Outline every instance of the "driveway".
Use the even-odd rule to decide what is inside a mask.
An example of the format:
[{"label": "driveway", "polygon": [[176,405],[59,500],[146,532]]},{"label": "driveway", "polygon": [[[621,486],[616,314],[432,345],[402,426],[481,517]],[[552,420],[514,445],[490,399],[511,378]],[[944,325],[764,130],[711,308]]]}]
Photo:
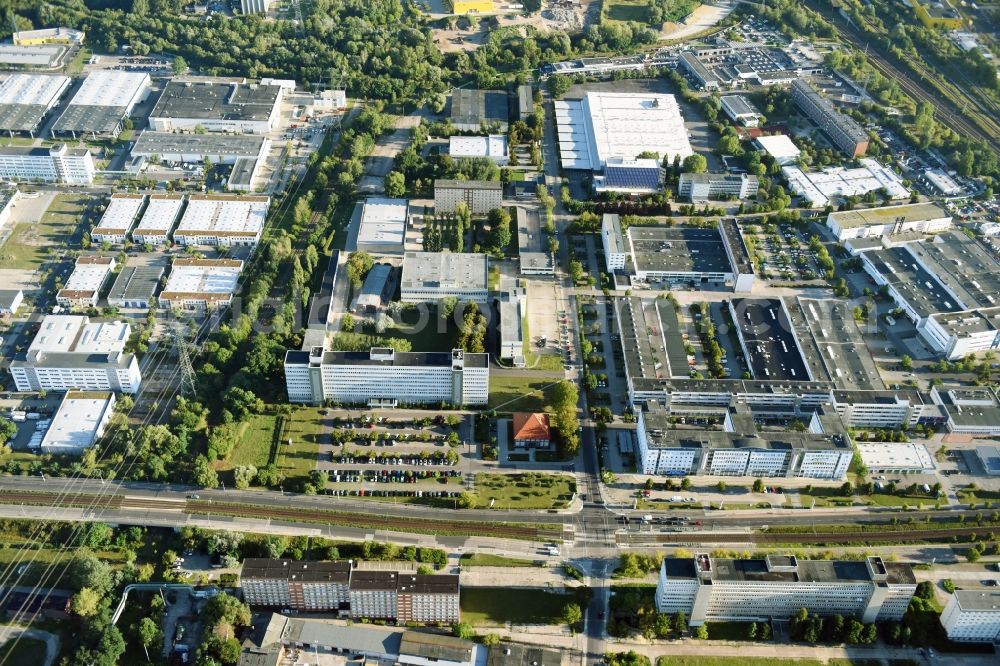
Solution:
[{"label": "driveway", "polygon": [[59,638],[55,634],[45,631],[34,629],[27,629],[21,626],[15,625],[9,625],[5,626],[0,626],[0,645],[7,643],[8,641],[15,640],[21,637],[43,641],[46,645],[46,652],[43,666],[52,666],[59,652]]}]

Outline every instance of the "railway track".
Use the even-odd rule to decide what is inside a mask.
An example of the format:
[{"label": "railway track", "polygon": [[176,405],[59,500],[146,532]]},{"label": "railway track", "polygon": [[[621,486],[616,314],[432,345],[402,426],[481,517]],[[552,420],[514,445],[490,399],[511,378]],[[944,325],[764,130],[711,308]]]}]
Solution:
[{"label": "railway track", "polygon": [[100,496],[91,494],[65,493],[5,490],[0,496],[0,503],[7,504],[41,506],[50,506],[54,508],[76,508],[117,509],[122,508],[123,497],[119,495]]},{"label": "railway track", "polygon": [[967,537],[977,534],[984,534],[993,528],[970,526],[971,527],[940,529],[839,532],[794,533],[772,532],[742,532],[716,533],[701,531],[674,533],[658,533],[616,534],[616,544],[624,546],[686,545],[715,544],[790,544],[811,545],[882,542],[902,544],[955,537]]}]

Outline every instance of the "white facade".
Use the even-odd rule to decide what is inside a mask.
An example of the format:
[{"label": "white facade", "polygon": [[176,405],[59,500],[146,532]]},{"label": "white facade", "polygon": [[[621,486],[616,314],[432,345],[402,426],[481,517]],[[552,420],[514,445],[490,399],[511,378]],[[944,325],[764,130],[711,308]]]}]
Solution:
[{"label": "white facade", "polygon": [[160,306],[168,309],[179,308],[185,310],[202,311],[228,306],[237,287],[244,263],[240,260],[220,259],[185,259],[179,258],[174,260],[167,282],[158,300]]},{"label": "white facade", "polygon": [[935,313],[920,322],[917,330],[928,344],[946,359],[952,361],[961,359],[970,354],[995,350],[1000,348],[1000,307],[949,313]]},{"label": "white facade", "polygon": [[18,289],[14,290],[0,290],[0,316],[9,316],[14,314],[23,302],[24,295],[22,290]]},{"label": "white facade", "polygon": [[284,366],[289,402],[319,404],[327,401],[350,404],[365,404],[373,400],[416,404],[447,403],[458,405],[479,405],[488,403],[489,383],[489,363],[487,354],[465,354],[459,350],[436,353],[396,353],[391,349],[373,349],[369,352],[325,352],[321,347],[308,351],[288,351]]},{"label": "white facade", "polygon": [[905,233],[935,234],[951,228],[952,216],[935,204],[920,203],[850,211],[833,211],[828,216],[826,225],[833,233],[839,242],[855,238],[881,237]]},{"label": "white facade", "polygon": [[471,213],[475,215],[487,215],[491,210],[502,207],[503,190],[501,184],[497,182],[479,181],[435,180],[434,191],[434,204],[435,212],[453,214],[458,204],[463,202],[468,206]]},{"label": "white facade", "polygon": [[270,201],[268,196],[191,195],[184,213],[172,236],[175,243],[182,245],[204,245],[222,247],[228,247],[237,245],[255,247],[261,238]]},{"label": "white facade", "polygon": [[865,442],[857,441],[855,445],[865,465],[871,473],[931,473],[936,467],[932,457],[925,446],[919,443]]},{"label": "white facade", "polygon": [[132,232],[132,238],[135,243],[140,244],[162,245],[167,243],[171,232],[180,214],[185,199],[182,195],[166,194],[154,194],[149,196],[149,202],[138,224]]},{"label": "white facade", "polygon": [[4,116],[9,119],[0,130],[29,133],[33,136],[43,118],[57,103],[70,84],[70,78],[65,76],[41,75],[22,73],[10,73],[0,84],[0,107],[13,107],[8,115],[5,109]]},{"label": "white facade", "polygon": [[117,264],[113,257],[85,256],[77,259],[74,270],[62,289],[57,292],[56,299],[59,305],[70,308],[87,308],[96,306],[100,291]]},{"label": "white facade", "polygon": [[112,416],[115,403],[115,394],[111,392],[79,392],[69,391],[65,395],[40,444],[42,454],[71,455],[80,455],[103,435]]},{"label": "white facade", "polygon": [[508,162],[508,144],[506,135],[491,135],[487,136],[451,136],[449,142],[449,154],[453,159],[472,158],[488,158],[500,166],[505,166]]},{"label": "white facade", "polygon": [[604,214],[602,218],[601,237],[608,272],[612,273],[617,270],[625,270],[628,251],[620,223],[620,217],[616,214]]},{"label": "white facade", "polygon": [[278,124],[281,104],[285,88],[279,85],[266,85],[230,82],[219,82],[207,79],[190,79],[169,81],[149,117],[149,129],[158,132],[192,132],[200,129],[210,132],[222,132],[264,134],[274,129]]},{"label": "white facade", "polygon": [[141,375],[135,355],[123,352],[132,329],[127,322],[111,322],[91,323],[86,316],[50,315],[45,317],[35,338],[24,355],[13,360],[9,369],[19,391],[64,391],[75,389],[90,391],[116,391],[135,394],[139,389]]},{"label": "white facade", "polygon": [[904,185],[901,177],[891,169],[869,158],[859,160],[862,166],[857,168],[831,167],[818,171],[806,171],[796,166],[787,166],[782,168],[782,172],[789,184],[791,191],[803,199],[812,208],[825,207],[834,199],[839,197],[862,196],[870,192],[884,192],[891,200],[907,199],[910,195],[909,189]]},{"label": "white facade", "polygon": [[22,148],[14,147],[0,148],[0,179],[13,181],[61,183],[72,185],[88,185],[93,182],[96,172],[96,166],[92,156],[86,148],[69,148],[64,144],[57,144],[49,148]]},{"label": "white facade", "polygon": [[405,240],[409,209],[407,200],[378,197],[372,197],[365,200],[363,204],[356,246],[357,251],[365,251],[375,255],[392,254],[403,254],[405,247]]},{"label": "white facade", "polygon": [[990,588],[981,589],[957,590],[951,596],[939,619],[948,636],[951,641],[993,643],[1000,642],[1000,593]]},{"label": "white facade", "polygon": [[105,243],[120,244],[124,243],[136,220],[145,200],[144,195],[121,193],[114,193],[111,198],[99,223],[91,232],[91,240],[97,243]]}]

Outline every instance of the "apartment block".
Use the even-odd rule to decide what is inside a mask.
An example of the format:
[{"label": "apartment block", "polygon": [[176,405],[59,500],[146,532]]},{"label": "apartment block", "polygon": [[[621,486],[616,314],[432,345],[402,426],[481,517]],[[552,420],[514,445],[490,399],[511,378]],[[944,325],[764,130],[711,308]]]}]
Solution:
[{"label": "apartment block", "polygon": [[438,575],[399,573],[397,581],[397,603],[396,622],[401,623],[415,622],[422,623],[452,623],[460,620],[460,584],[458,575]]},{"label": "apartment block", "polygon": [[1000,643],[1000,592],[990,588],[957,590],[951,596],[940,618],[941,623],[951,641],[965,642]]},{"label": "apartment block", "polygon": [[248,559],[243,562],[241,574],[241,586],[244,599],[249,605],[285,608],[307,611],[347,611],[349,604],[348,592],[351,575],[351,561],[303,562],[286,559]]},{"label": "apartment block", "polygon": [[870,139],[864,128],[851,118],[839,112],[829,100],[819,94],[808,82],[797,78],[791,85],[792,99],[803,113],[820,127],[839,149],[850,157],[860,157],[866,153]]},{"label": "apartment block", "polygon": [[762,559],[736,559],[714,558],[706,554],[696,554],[695,558],[666,558],[661,566],[656,593],[656,607],[662,613],[685,612],[692,626],[699,626],[708,621],[762,621],[791,618],[801,607],[815,614],[853,616],[865,623],[902,619],[916,589],[916,580],[909,564],[889,563],[876,556],[860,561],[801,560],[791,555],[769,555]]},{"label": "apartment block", "polygon": [[349,596],[351,615],[355,617],[363,617],[373,619],[394,619],[397,614],[397,605],[398,599],[397,592],[399,575],[397,572],[380,570],[361,570],[352,572],[349,589]]},{"label": "apartment block", "polygon": [[435,212],[453,214],[458,204],[463,202],[469,207],[471,214],[482,215],[488,214],[492,210],[501,207],[503,190],[501,182],[484,181],[440,180],[435,180],[434,189],[434,198]]},{"label": "apartment block", "polygon": [[487,354],[466,353],[462,351],[410,353],[396,352],[390,348],[373,348],[368,352],[326,351],[320,346],[307,351],[288,350],[284,361],[286,385],[290,402],[311,404],[334,403],[384,405],[449,403],[455,405],[481,405],[487,403],[489,388],[489,360]]}]

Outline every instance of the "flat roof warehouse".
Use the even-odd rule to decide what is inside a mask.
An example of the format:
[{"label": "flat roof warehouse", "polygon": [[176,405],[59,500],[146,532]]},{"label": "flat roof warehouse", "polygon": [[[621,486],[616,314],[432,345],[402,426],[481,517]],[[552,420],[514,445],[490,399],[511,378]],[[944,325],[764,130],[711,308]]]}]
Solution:
[{"label": "flat roof warehouse", "polygon": [[171,81],[166,86],[151,115],[155,118],[182,118],[232,120],[252,120],[263,121],[269,118],[281,92],[280,86],[205,82]]},{"label": "flat roof warehouse", "polygon": [[33,132],[38,126],[45,115],[58,101],[70,84],[70,77],[14,73],[7,76],[0,85],[0,130],[19,132]]},{"label": "flat roof warehouse", "polygon": [[630,227],[628,233],[637,270],[648,272],[694,273],[730,273],[732,269],[729,263],[721,237],[717,229],[645,227]]}]

